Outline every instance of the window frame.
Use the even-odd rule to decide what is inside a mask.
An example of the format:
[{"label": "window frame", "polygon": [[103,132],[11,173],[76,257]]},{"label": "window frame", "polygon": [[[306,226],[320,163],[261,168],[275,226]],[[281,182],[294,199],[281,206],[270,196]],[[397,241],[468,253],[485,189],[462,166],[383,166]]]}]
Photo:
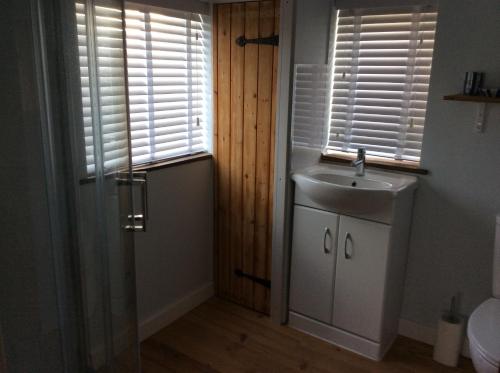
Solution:
[{"label": "window frame", "polygon": [[[124,61],[126,98],[127,132],[130,163],[133,170],[141,170],[161,168],[202,159],[207,159],[212,157],[213,138],[212,133],[213,129],[212,106],[212,53],[211,49],[212,37],[212,28],[210,11],[204,12],[199,9],[190,10],[145,4],[145,3],[126,1],[124,9],[123,31],[125,42]],[[126,10],[133,10],[143,12],[152,12],[160,14],[182,14],[193,19],[198,17],[203,25],[202,34],[203,44],[201,52],[203,56],[203,64],[201,68],[204,74],[200,81],[189,85],[198,84],[202,86],[201,99],[204,111],[199,115],[203,117],[204,125],[202,138],[203,142],[203,149],[185,153],[165,156],[160,158],[134,162],[132,140],[133,142],[130,114],[131,103],[129,102],[132,95],[129,91],[129,71],[128,66],[129,60],[128,53],[126,15]],[[88,156],[84,141],[82,150],[83,158],[82,170],[83,174],[83,181],[93,179],[95,174],[95,165],[88,162]],[[119,172],[120,168],[105,169],[105,174],[112,174]],[[185,60],[188,65],[192,63],[192,57]],[[80,58],[88,58],[88,51],[86,55],[80,54]],[[86,127],[82,124],[82,135]],[[86,109],[85,104],[82,109]]]}]

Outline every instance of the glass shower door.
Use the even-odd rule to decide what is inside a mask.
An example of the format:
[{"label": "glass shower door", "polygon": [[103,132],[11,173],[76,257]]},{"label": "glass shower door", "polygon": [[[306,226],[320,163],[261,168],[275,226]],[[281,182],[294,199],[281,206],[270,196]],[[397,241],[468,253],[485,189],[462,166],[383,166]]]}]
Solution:
[{"label": "glass shower door", "polygon": [[87,369],[92,372],[138,372],[140,367],[135,284],[134,231],[144,230],[144,213],[136,213],[135,209],[142,210],[144,198],[134,206],[133,193],[134,186],[142,186],[141,191],[145,193],[145,179],[141,175],[132,173],[128,125],[129,121],[123,18],[123,2],[118,0],[82,0],[75,3],[82,114],[80,125],[73,126],[72,163],[78,171],[76,186],[78,226],[79,260],[84,338]]}]

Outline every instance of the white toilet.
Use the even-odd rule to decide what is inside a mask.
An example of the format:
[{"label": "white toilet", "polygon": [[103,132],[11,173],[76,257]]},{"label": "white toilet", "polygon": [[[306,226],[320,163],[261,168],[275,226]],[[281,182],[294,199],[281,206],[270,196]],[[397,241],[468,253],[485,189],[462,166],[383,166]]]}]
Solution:
[{"label": "white toilet", "polygon": [[496,234],[494,251],[493,270],[493,297],[485,301],[474,310],[469,319],[467,331],[472,361],[476,370],[480,373],[500,373],[500,214],[496,219]]}]

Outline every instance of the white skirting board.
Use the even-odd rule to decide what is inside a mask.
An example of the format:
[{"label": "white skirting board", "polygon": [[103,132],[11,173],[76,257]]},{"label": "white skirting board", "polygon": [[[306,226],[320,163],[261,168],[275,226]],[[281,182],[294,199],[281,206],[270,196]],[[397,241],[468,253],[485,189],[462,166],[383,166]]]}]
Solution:
[{"label": "white skirting board", "polygon": [[147,319],[139,323],[139,337],[141,342],[170,324],[182,316],[207,300],[211,298],[214,294],[214,286],[213,282],[210,282],[174,302]]},{"label": "white skirting board", "polygon": [[[434,346],[436,337],[436,329],[431,327],[421,325],[409,320],[404,319],[400,319],[399,324],[398,333],[403,336]],[[466,357],[470,358],[469,346],[467,337],[465,336],[464,344],[462,350],[461,354]]]}]

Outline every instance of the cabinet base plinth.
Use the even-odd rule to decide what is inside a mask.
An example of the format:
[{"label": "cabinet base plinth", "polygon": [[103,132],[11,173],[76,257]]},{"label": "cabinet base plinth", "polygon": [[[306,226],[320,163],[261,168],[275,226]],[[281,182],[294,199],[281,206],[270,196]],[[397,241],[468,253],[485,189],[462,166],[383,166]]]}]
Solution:
[{"label": "cabinet base plinth", "polygon": [[342,348],[376,361],[381,361],[388,350],[389,350],[396,337],[396,334],[384,342],[380,343],[366,339],[362,337],[337,328],[331,325],[328,325],[291,311],[289,314],[289,320],[288,325],[293,328],[318,338]]}]

